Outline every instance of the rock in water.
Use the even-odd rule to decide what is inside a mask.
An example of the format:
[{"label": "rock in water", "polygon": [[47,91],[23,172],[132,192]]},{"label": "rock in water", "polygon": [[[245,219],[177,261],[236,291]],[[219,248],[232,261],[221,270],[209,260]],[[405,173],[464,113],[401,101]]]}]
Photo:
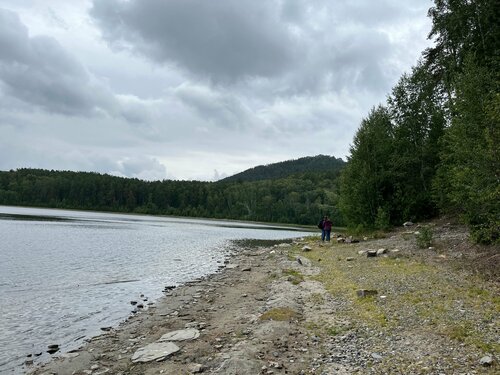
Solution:
[{"label": "rock in water", "polygon": [[159,342],[172,341],[177,341],[192,340],[197,338],[201,335],[200,334],[199,330],[192,328],[187,328],[189,329],[178,330],[170,332],[162,336],[158,341]]},{"label": "rock in water", "polygon": [[57,344],[50,344],[52,345],[48,345],[48,348],[47,353],[52,354],[57,353],[55,352],[59,351],[59,345]]},{"label": "rock in water", "polygon": [[131,359],[133,363],[142,362],[161,361],[165,359],[172,354],[180,350],[178,346],[171,342],[165,342],[161,343],[153,343],[146,346],[137,350],[134,354]]}]

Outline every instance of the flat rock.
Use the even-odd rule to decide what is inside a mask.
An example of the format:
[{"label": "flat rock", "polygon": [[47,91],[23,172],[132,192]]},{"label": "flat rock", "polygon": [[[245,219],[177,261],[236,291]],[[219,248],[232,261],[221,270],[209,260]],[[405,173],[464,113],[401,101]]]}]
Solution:
[{"label": "flat rock", "polygon": [[175,341],[179,341],[192,340],[197,338],[201,335],[200,334],[199,330],[194,328],[188,328],[186,329],[173,331],[165,334],[158,340],[158,342]]},{"label": "flat rock", "polygon": [[414,222],[409,221],[406,222],[402,224],[404,225],[402,226],[407,227],[415,225],[412,223]]},{"label": "flat rock", "polygon": [[366,253],[367,257],[376,257],[377,255],[377,250],[368,250]]},{"label": "flat rock", "polygon": [[307,252],[307,251],[311,251],[313,249],[309,246],[306,245],[302,247],[302,251]]},{"label": "flat rock", "polygon": [[171,342],[156,342],[158,343],[153,343],[146,346],[137,350],[134,354],[131,359],[133,363],[142,362],[161,361],[165,359],[172,354],[180,350],[178,346]]}]

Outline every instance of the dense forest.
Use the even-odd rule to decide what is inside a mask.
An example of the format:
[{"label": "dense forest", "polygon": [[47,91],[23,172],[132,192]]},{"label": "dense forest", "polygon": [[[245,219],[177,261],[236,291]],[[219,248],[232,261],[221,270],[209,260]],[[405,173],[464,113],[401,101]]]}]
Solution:
[{"label": "dense forest", "polygon": [[[337,158],[321,156],[307,158],[308,165],[314,170],[320,169],[324,172],[310,172],[296,173],[297,168],[290,168],[288,174],[282,170],[279,174],[281,178],[262,180],[248,172],[246,176],[257,181],[227,181],[211,182],[189,181],[162,181],[150,182],[95,173],[25,169],[0,173],[0,204],[110,211],[233,219],[284,223],[315,224],[324,213],[329,213],[337,225],[342,224],[342,218],[336,210],[338,195],[336,189],[339,171]],[[303,160],[299,159],[286,165],[293,166],[294,162],[301,164]],[[330,161],[330,168],[325,167],[325,159]],[[318,160],[318,168],[314,167],[314,160]],[[264,168],[274,169],[274,165],[270,165]]]},{"label": "dense forest", "polygon": [[290,160],[271,164],[263,166],[258,166],[226,178],[222,181],[230,182],[228,181],[253,181],[284,178],[293,174],[320,172],[327,172],[338,173],[346,163],[340,158],[336,158],[326,155],[318,155],[313,157],[305,157],[294,160]]},{"label": "dense forest", "polygon": [[498,242],[500,229],[500,127],[499,60],[500,56],[499,11],[498,0],[436,0],[428,14],[432,21],[432,29],[429,36],[434,42],[434,46],[424,51],[420,60],[409,73],[403,75],[388,97],[386,104],[374,108],[362,122],[354,138],[347,165],[342,174],[340,186],[340,206],[348,225],[383,228],[407,220],[421,220],[441,214],[459,215],[468,224],[475,239],[482,243]]},{"label": "dense forest", "polygon": [[362,121],[353,139],[347,164],[333,157],[319,156],[254,168],[218,182],[172,181],[148,182],[93,173],[61,172],[26,169],[0,173],[0,204],[26,205],[224,218],[303,224],[314,224],[323,213],[331,214],[336,225],[344,224],[353,228],[384,229],[408,220],[422,220],[445,214],[458,215],[469,225],[475,240],[483,243],[500,242],[500,94],[499,90],[500,44],[499,22],[500,8],[495,0],[436,0],[428,13],[432,21],[430,36],[434,43],[422,55],[411,71],[403,75],[389,94],[386,103],[374,107]]}]

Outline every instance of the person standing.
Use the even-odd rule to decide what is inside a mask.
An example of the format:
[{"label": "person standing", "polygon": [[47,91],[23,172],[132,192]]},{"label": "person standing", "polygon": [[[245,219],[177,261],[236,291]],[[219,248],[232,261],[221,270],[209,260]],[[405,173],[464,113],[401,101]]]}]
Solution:
[{"label": "person standing", "polygon": [[331,231],[333,225],[332,221],[326,215],[323,221],[322,237],[322,241],[326,240],[328,242],[330,241],[330,237]]},{"label": "person standing", "polygon": [[325,242],[325,236],[326,234],[324,229],[324,225],[325,221],[327,218],[327,216],[324,216],[320,221],[318,224],[318,228],[321,229],[321,241]]}]

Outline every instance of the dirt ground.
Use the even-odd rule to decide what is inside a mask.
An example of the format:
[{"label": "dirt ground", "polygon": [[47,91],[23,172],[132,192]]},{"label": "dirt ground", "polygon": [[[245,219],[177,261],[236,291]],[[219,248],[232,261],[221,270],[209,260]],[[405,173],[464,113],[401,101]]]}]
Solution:
[{"label": "dirt ground", "polygon": [[[368,239],[355,243],[338,242],[335,237],[330,244],[319,243],[317,238],[310,238],[291,243],[245,247],[232,257],[220,273],[166,292],[166,296],[155,305],[131,317],[119,327],[92,339],[83,347],[71,353],[61,354],[48,363],[29,370],[33,374],[234,374],[491,374],[499,372],[500,304],[497,274],[498,248],[477,248],[469,244],[464,228],[444,223],[433,223],[432,228],[434,236],[432,248],[421,250],[415,244],[418,227],[400,229],[380,239]],[[174,342],[181,349],[160,361],[137,363],[130,360],[137,350],[160,339],[167,332],[195,327],[200,335],[196,339]],[[473,266],[489,258],[487,275]],[[366,256],[369,250],[380,253],[374,257]]]}]

